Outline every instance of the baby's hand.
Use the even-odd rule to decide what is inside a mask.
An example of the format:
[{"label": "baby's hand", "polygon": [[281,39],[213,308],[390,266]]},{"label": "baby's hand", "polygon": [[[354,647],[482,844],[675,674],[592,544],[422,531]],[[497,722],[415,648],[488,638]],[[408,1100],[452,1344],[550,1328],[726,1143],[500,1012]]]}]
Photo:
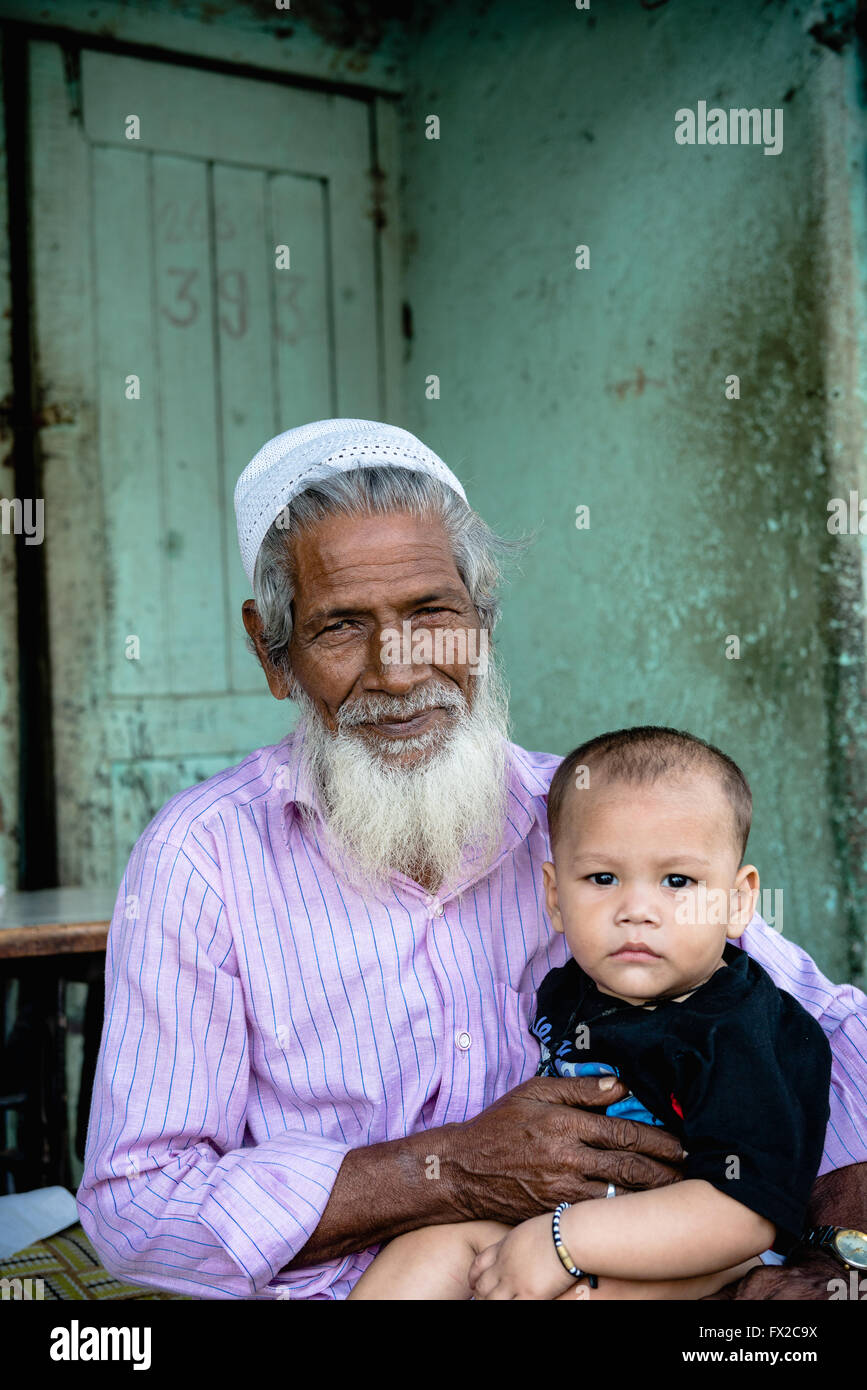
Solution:
[{"label": "baby's hand", "polygon": [[551,1215],[543,1215],[526,1221],[517,1226],[501,1241],[486,1248],[474,1259],[469,1272],[469,1283],[477,1300],[552,1300],[576,1283],[559,1260],[553,1241]]}]

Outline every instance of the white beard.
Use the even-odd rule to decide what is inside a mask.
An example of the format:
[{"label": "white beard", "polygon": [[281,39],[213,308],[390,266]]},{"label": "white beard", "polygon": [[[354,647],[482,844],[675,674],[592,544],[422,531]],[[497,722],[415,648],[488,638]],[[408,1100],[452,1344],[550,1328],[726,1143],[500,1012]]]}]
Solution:
[{"label": "white beard", "polygon": [[[456,686],[435,680],[417,688],[408,697],[362,696],[337,711],[338,733],[329,732],[313,702],[296,686],[292,697],[302,710],[298,728],[303,735],[302,759],[322,801],[327,837],[344,875],[354,888],[383,888],[395,872],[430,882],[433,887],[454,883],[466,852],[472,853],[474,878],[491,864],[501,846],[506,812],[506,741],[508,734],[508,692],[493,660],[489,661],[486,675],[477,677],[472,709]],[[444,705],[453,713],[445,728],[408,739],[378,739],[373,747],[356,729],[361,722],[408,717],[434,705]],[[408,749],[424,749],[428,753],[408,768],[392,761],[395,756]]]}]

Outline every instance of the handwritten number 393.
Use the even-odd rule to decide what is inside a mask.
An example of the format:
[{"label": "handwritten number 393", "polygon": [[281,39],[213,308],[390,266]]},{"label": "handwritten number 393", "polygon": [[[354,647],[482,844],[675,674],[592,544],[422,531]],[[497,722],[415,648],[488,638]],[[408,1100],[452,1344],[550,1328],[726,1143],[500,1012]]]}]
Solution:
[{"label": "handwritten number 393", "polygon": [[[229,313],[220,315],[220,327],[231,337],[240,338],[247,332],[248,302],[246,276],[242,270],[226,270],[219,275],[217,285],[217,296],[219,301],[229,306]],[[171,267],[167,267],[167,274],[175,279],[175,293],[171,307],[161,305],[161,313],[176,327],[189,327],[197,320],[200,310],[200,303],[194,288],[200,270]]]}]

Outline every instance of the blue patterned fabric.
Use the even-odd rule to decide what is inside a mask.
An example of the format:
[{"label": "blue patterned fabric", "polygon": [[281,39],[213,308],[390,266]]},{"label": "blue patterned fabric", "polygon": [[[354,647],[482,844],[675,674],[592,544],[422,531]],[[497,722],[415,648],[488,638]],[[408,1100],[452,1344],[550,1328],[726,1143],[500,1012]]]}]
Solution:
[{"label": "blue patterned fabric", "polygon": [[[536,1075],[572,1077],[585,1076],[600,1076],[606,1074],[620,1075],[618,1067],[600,1062],[575,1062],[552,1056],[547,1046],[542,1043],[542,1059]],[[656,1117],[630,1092],[628,1096],[608,1106],[603,1113],[644,1123],[662,1126],[664,1122]]]}]

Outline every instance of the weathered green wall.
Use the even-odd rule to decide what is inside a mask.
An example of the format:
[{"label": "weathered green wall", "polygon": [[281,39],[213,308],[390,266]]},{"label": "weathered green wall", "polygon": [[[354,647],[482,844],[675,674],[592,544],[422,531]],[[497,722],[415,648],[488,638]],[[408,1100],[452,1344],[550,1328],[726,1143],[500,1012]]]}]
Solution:
[{"label": "weathered green wall", "polygon": [[[864,868],[841,857],[832,826],[832,795],[840,767],[836,661],[860,664],[863,647],[858,610],[840,613],[839,560],[825,526],[833,472],[854,463],[828,454],[828,411],[854,384],[831,377],[822,291],[830,288],[829,239],[845,260],[845,227],[826,227],[826,182],[846,186],[843,121],[853,59],[808,36],[806,8],[750,1],[674,4],[648,13],[632,0],[576,9],[497,2],[468,24],[466,6],[443,7],[411,57],[404,115],[406,290],[414,331],[403,385],[407,422],[458,470],[475,505],[507,534],[537,524],[541,532],[508,596],[499,643],[512,684],[515,737],[527,746],[561,751],[605,729],[646,722],[672,724],[716,741],[745,767],[755,793],[754,857],[767,887],[784,891],[784,931],[809,947],[829,972],[845,976],[856,966],[846,913],[847,875]],[[674,139],[674,110],[701,100],[718,105],[784,108],[784,149],[776,158],[755,147],[682,147]],[[723,383],[730,372],[741,378],[741,399],[727,402]],[[574,269],[574,247],[591,246],[591,269]],[[425,117],[440,116],[440,140],[425,139]],[[576,505],[590,506],[590,529],[575,529]],[[440,399],[426,399],[427,375],[441,376]],[[729,634],[740,637],[740,660],[725,659]],[[843,651],[828,649],[835,615]],[[854,395],[843,404],[860,416]]]},{"label": "weathered green wall", "polygon": [[[858,972],[865,872],[863,793],[863,568],[858,538],[829,538],[826,501],[863,482],[863,359],[859,329],[864,261],[854,258],[864,210],[850,4],[675,0],[649,12],[636,0],[591,0],[591,10],[506,0],[408,5],[321,2],[279,13],[267,0],[151,0],[131,5],[102,0],[0,0],[0,15],[323,80],[404,93],[401,154],[407,326],[401,423],[413,428],[458,470],[479,510],[507,534],[538,525],[540,534],[507,596],[499,643],[513,687],[514,737],[529,746],[561,750],[602,729],[643,721],[671,723],[714,739],[743,763],[757,796],[753,856],[768,888],[784,890],[785,929],[838,977]],[[785,109],[785,151],[775,159],[754,148],[681,148],[674,141],[674,111],[699,101]],[[576,244],[591,245],[591,270],[574,269]],[[741,400],[725,401],[724,378],[741,376]],[[425,116],[441,117],[440,141],[424,139]],[[574,528],[576,505],[591,507],[590,530]],[[725,660],[727,635],[741,638],[740,660]],[[440,400],[424,397],[429,374],[441,377]]]}]

